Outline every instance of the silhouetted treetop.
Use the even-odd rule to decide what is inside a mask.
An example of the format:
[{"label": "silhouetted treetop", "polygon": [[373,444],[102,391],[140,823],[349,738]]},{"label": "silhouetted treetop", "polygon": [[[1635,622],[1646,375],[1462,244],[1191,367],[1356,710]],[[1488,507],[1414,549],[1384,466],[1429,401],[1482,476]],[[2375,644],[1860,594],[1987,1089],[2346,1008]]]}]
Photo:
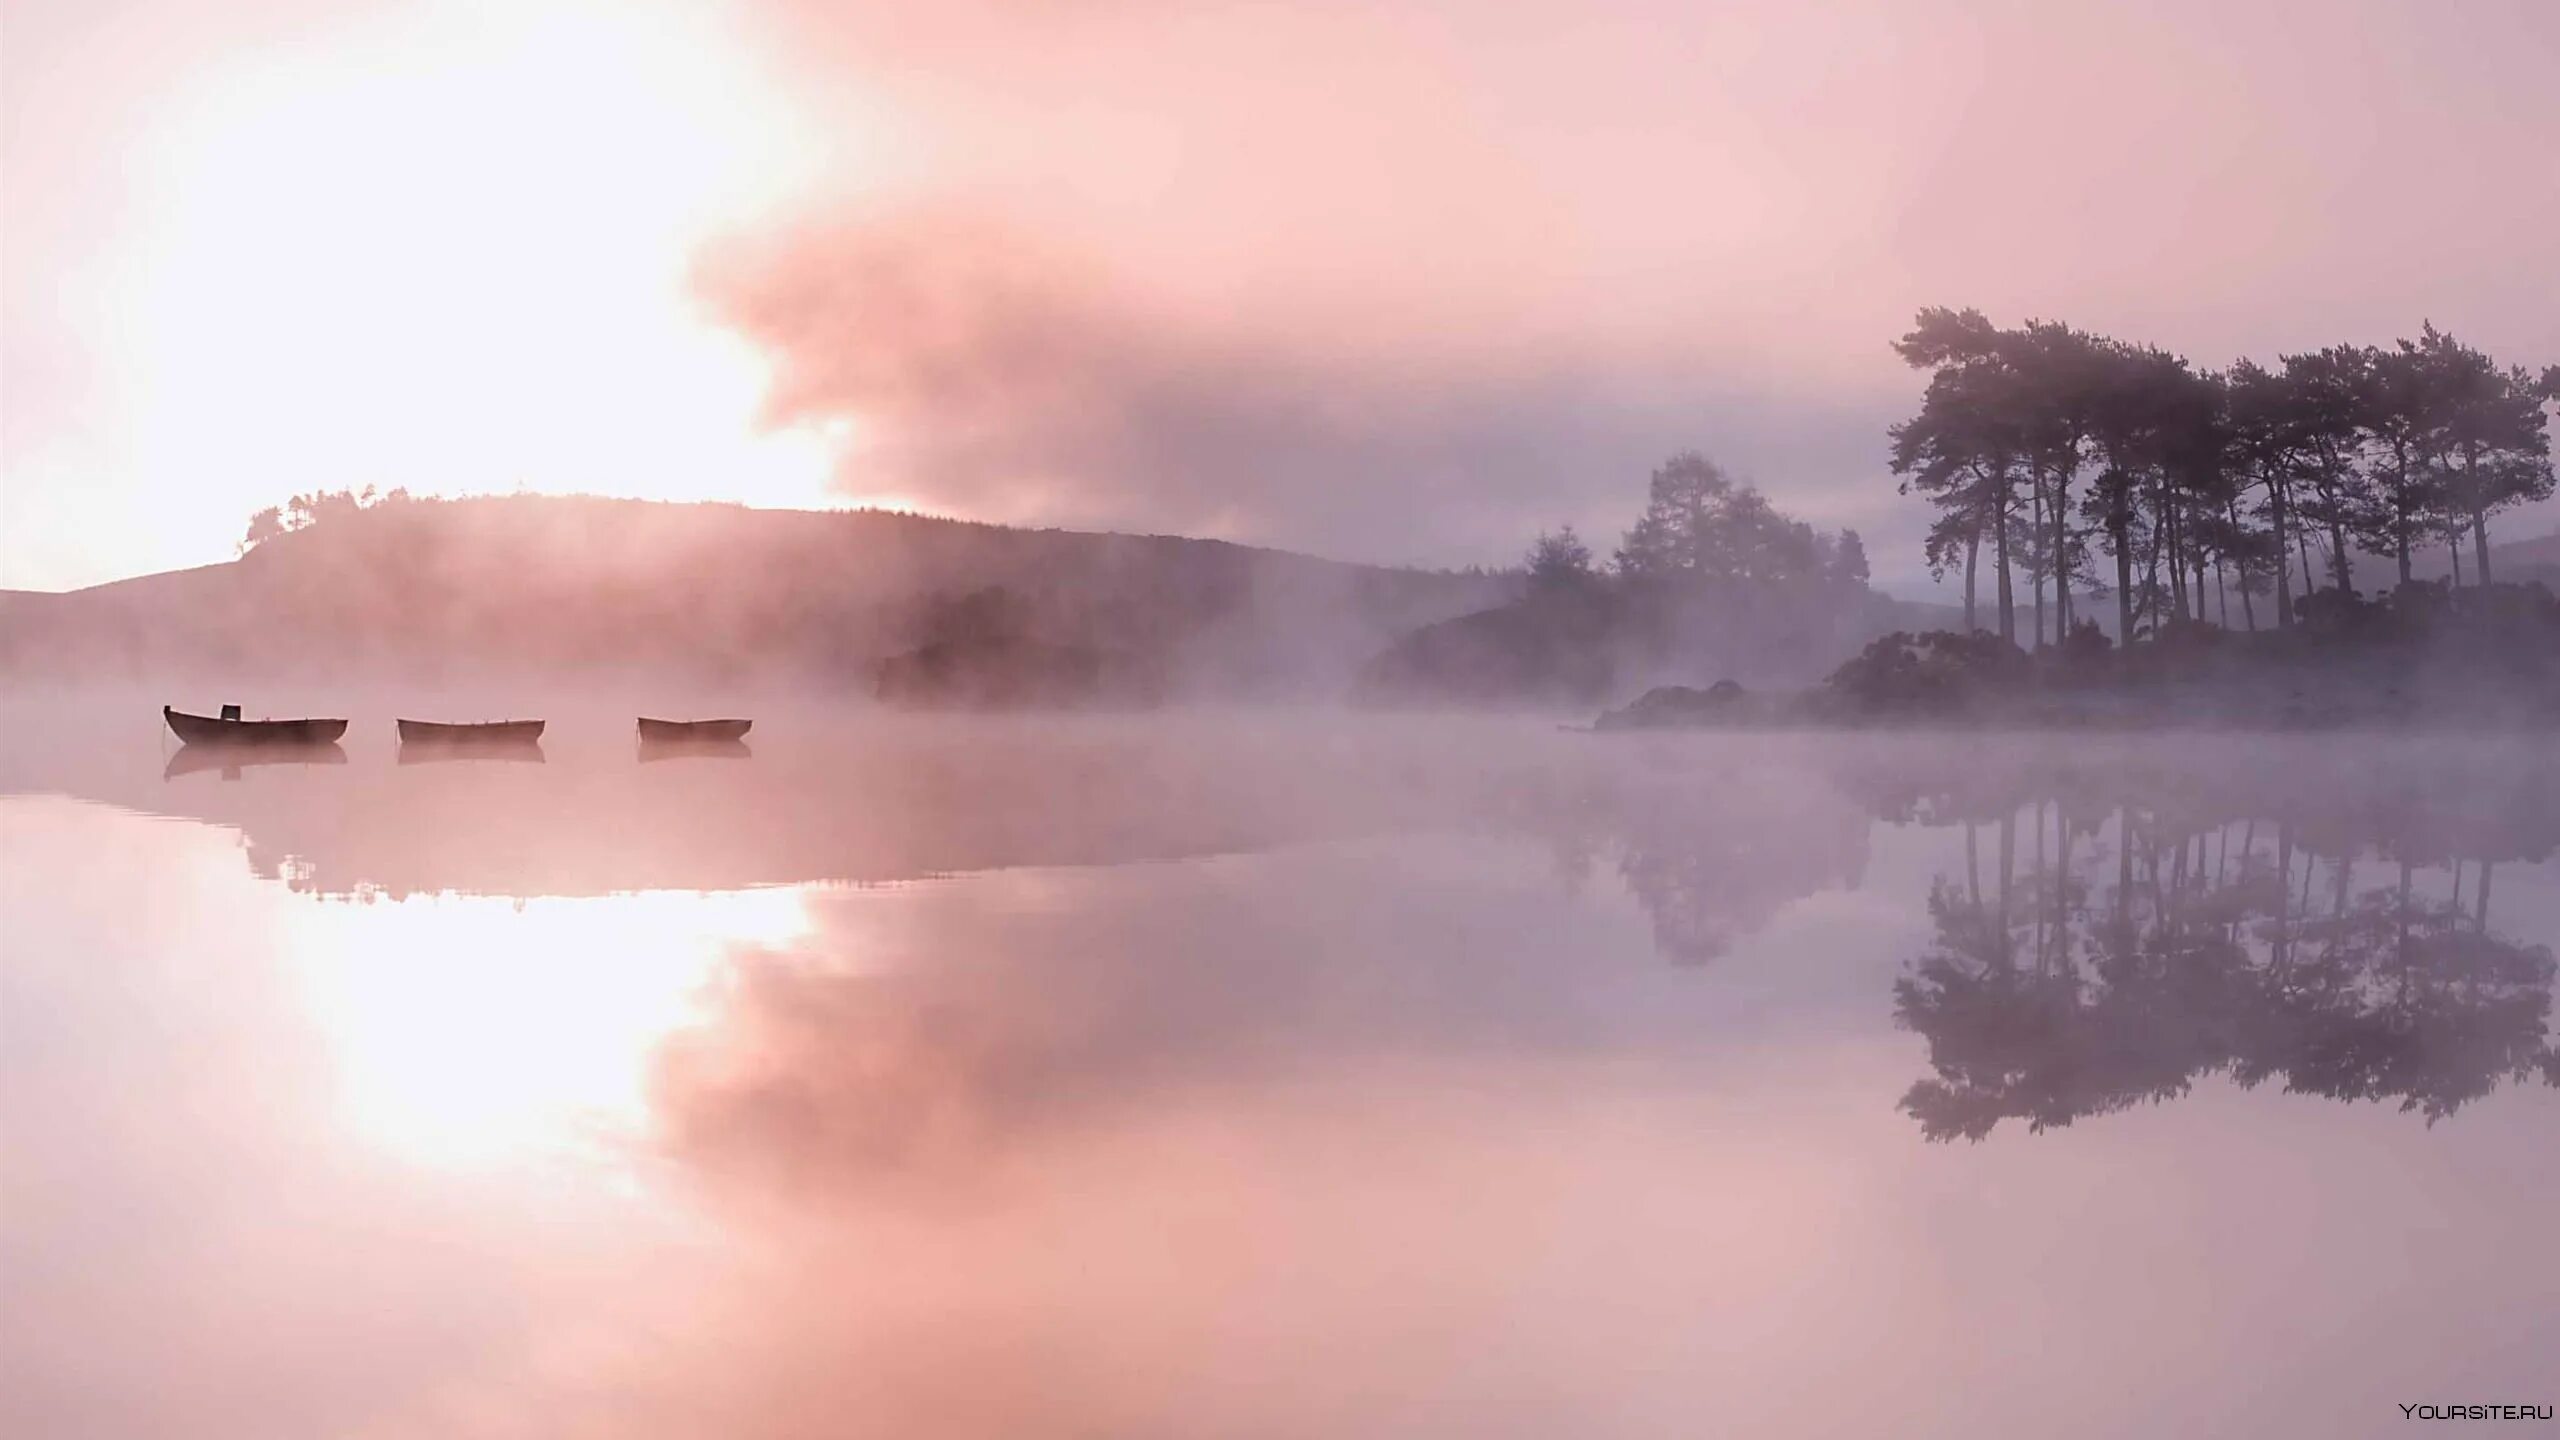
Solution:
[{"label": "silhouetted treetop", "polygon": [[[1889,461],[1905,492],[1921,494],[1940,512],[1925,536],[1922,555],[1934,575],[1963,571],[1968,629],[1973,629],[1978,568],[1991,565],[1997,635],[2020,640],[2015,581],[2025,579],[2034,611],[2028,649],[2059,643],[2073,633],[2082,601],[2113,596],[2118,641],[2165,633],[2179,623],[2259,629],[2258,596],[2271,595],[2274,627],[2293,624],[2298,593],[2354,594],[2352,558],[2358,547],[2394,558],[2402,584],[2414,578],[2413,556],[2430,542],[2447,545],[2458,574],[2466,538],[2479,584],[2493,581],[2487,524],[2499,512],[2551,496],[2554,488],[2545,405],[2560,397],[2559,366],[2538,374],[2500,364],[2432,326],[2387,348],[2338,345],[2202,373],[2170,353],[2038,320],[2003,329],[1977,311],[1929,308],[1893,346],[1909,365],[1932,372],[1917,414],[1889,431]],[[2112,561],[2112,584],[2092,571],[2093,552]]]}]

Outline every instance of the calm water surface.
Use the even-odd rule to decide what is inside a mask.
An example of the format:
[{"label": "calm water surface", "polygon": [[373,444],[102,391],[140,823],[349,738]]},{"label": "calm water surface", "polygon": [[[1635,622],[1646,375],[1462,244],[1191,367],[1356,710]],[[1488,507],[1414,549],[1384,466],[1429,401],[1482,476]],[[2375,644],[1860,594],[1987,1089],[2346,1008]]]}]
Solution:
[{"label": "calm water surface", "polygon": [[2399,1404],[2560,1401],[2560,1067],[2551,1012],[2560,912],[2560,752],[2548,745],[2269,740],[2150,742],[1581,736],[1533,722],[1255,716],[927,723],[768,707],[744,755],[639,757],[610,716],[560,714],[538,757],[422,763],[367,720],[325,761],[200,767],[129,707],[16,697],[0,761],[0,1430],[27,1436],[2319,1436],[2406,1433]]}]

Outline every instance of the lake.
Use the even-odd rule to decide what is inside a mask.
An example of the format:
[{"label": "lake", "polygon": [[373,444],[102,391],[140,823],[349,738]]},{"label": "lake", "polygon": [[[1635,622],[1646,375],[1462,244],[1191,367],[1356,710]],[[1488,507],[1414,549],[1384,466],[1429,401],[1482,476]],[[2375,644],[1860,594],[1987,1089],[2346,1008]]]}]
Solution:
[{"label": "lake", "polygon": [[2538,741],[1571,735],[1543,720],[1257,713],[945,721],[767,703],[743,755],[639,755],[623,708],[554,709],[539,759],[430,761],[397,753],[387,706],[365,709],[335,754],[222,761],[176,748],[149,701],[16,694],[0,714],[0,1429],[22,1436],[2325,1436],[2403,1433],[2402,1405],[2560,1401],[2560,1064],[2551,1009],[2560,918],[2560,746]]}]

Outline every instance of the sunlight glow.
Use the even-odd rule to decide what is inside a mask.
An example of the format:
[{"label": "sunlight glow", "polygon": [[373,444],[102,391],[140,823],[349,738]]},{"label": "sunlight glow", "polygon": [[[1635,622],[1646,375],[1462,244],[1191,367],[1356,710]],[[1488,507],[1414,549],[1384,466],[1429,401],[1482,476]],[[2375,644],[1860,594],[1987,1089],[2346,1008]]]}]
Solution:
[{"label": "sunlight glow", "polygon": [[12,584],[87,583],[117,573],[225,558],[251,511],[308,488],[404,486],[417,493],[574,492],[799,506],[832,505],[826,437],[759,426],[766,362],[692,300],[687,269],[699,244],[783,204],[824,168],[861,165],[857,140],[808,141],[711,11],[665,4],[464,2],[366,13],[313,34],[307,43],[240,54],[172,97],[132,163],[134,204],[100,264],[116,278],[118,313],[83,340],[117,388],[104,411],[118,424],[35,448],[30,469],[83,473],[88,526],[48,525],[58,548],[11,554]]},{"label": "sunlight glow", "polygon": [[367,1140],[418,1164],[469,1170],[566,1152],[615,1149],[645,1131],[648,1063],[663,1039],[715,1001],[727,960],[742,951],[792,946],[812,931],[801,890],[775,888],[711,893],[665,891],[587,898],[413,897],[404,901],[321,902],[295,908],[286,940],[311,1018],[336,1055],[345,1123]]}]

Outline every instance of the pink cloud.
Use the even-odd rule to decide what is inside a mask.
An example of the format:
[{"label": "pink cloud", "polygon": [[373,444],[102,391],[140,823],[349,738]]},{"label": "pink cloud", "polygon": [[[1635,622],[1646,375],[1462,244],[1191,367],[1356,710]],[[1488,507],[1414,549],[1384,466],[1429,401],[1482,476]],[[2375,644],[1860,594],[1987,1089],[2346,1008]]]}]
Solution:
[{"label": "pink cloud", "polygon": [[767,30],[809,91],[889,115],[916,164],[705,258],[700,282],[719,310],[778,361],[777,416],[853,419],[869,439],[846,460],[846,480],[985,516],[1224,532],[1343,553],[1487,560],[1555,518],[1605,525],[1633,505],[1649,452],[1694,444],[1726,456],[1788,504],[1895,534],[1906,519],[1881,466],[1882,430],[1917,394],[1885,345],[1921,304],[1975,304],[2007,318],[2046,314],[2184,350],[2203,364],[2339,340],[2381,341],[2431,318],[2518,360],[2560,355],[2542,248],[2560,223],[2548,152],[2560,26],[2530,4],[2443,11],[2379,1],[2324,8],[2176,5],[2107,14],[2000,5],[1011,5],[767,7]]}]

